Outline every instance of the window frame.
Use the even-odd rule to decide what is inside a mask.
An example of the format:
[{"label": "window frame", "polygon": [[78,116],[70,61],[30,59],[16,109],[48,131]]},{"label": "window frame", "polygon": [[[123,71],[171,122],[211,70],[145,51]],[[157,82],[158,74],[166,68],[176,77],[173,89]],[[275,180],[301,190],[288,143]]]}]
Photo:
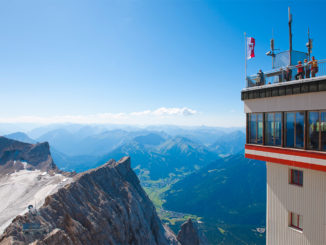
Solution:
[{"label": "window frame", "polygon": [[[326,110],[300,110],[296,111],[281,111],[259,112],[246,113],[246,143],[251,144],[271,146],[277,147],[299,149],[314,151],[326,152],[326,130],[322,133],[322,128],[326,128],[326,120],[322,121],[322,113],[326,113]],[[317,120],[319,130],[318,135],[318,149],[313,149],[310,143],[311,138],[309,132],[310,128],[309,117],[309,113],[317,111],[319,119]],[[287,123],[286,119],[287,117],[287,113],[294,113],[294,140],[294,146],[287,146]],[[298,113],[303,113],[304,118],[303,123],[303,146],[297,146],[297,123]],[[269,114],[272,114],[273,120],[272,125],[272,143],[268,144],[267,140],[268,128],[269,124],[267,118]],[[255,119],[256,126],[255,128],[256,132],[256,136],[254,140],[251,140],[251,116],[256,114],[256,121]],[[281,118],[280,117],[281,126],[278,128],[276,128],[276,113],[280,114]],[[258,143],[260,129],[259,126],[259,117],[262,117],[261,125],[262,127],[261,129],[262,137],[261,141]],[[275,144],[278,139],[275,138],[278,129],[280,129],[280,144]],[[324,115],[324,120],[326,117]]]},{"label": "window frame", "polygon": [[[305,143],[307,135],[306,132],[305,127],[306,129],[306,115],[305,111],[299,110],[301,111],[288,111],[284,112],[283,122],[284,134],[283,139],[284,137],[284,147],[288,148],[305,149]],[[303,123],[303,146],[297,146],[297,113],[303,113],[304,120]],[[288,131],[287,124],[287,114],[289,113],[293,113],[294,115],[293,135],[293,147],[289,146],[287,146],[287,139],[288,141],[287,132]]]},{"label": "window frame", "polygon": [[[300,223],[300,215],[301,217],[301,221],[303,220],[302,217],[302,215],[292,212],[290,212],[290,219],[289,226],[292,228],[296,229],[300,231],[303,231],[303,224],[302,224],[303,222]],[[293,216],[296,215],[297,217],[297,225],[292,223],[293,219]]]},{"label": "window frame", "polygon": [[[321,124],[321,111],[319,110],[308,110],[307,113],[307,129],[305,133],[306,133],[307,139],[307,150],[317,151],[321,151],[321,132],[320,128]],[[312,112],[317,112],[318,114],[318,119],[317,123],[318,123],[317,127],[319,128],[318,137],[318,148],[316,149],[311,148],[310,145],[311,145],[310,142],[311,139],[309,131],[310,127],[310,120],[309,113],[311,113]]]},{"label": "window frame", "polygon": [[[249,144],[254,144],[263,145],[264,139],[264,113],[248,113],[247,126],[248,137],[247,140]],[[251,131],[251,119],[252,115],[255,115],[256,117],[255,124],[256,122],[255,133],[256,137],[255,138],[255,142],[252,142]],[[262,122],[262,136],[261,143],[258,143],[259,135],[259,118],[260,114],[262,118],[261,124]]]},{"label": "window frame", "polygon": [[[270,146],[283,147],[284,142],[283,137],[284,139],[284,112],[280,112],[279,111],[275,112],[268,112],[264,113],[263,118],[264,124],[263,122],[264,127],[263,131],[264,145]],[[268,122],[267,117],[268,119],[268,114],[272,114],[273,116],[272,136],[273,140],[272,139],[273,143],[272,144],[268,144],[266,141],[267,138],[266,135],[268,132],[269,131],[265,129],[268,127]],[[280,114],[281,118],[280,123],[281,121],[280,130],[281,128],[280,139],[280,144],[276,144],[276,131],[277,131],[275,126],[276,120],[276,114]]]},{"label": "window frame", "polygon": [[[303,187],[303,170],[295,169],[290,169],[289,178],[289,184],[299,186],[299,187]],[[294,172],[296,171],[301,172],[302,174],[301,182],[300,184],[300,179],[298,176],[298,180],[299,180],[297,184],[294,180]]]}]

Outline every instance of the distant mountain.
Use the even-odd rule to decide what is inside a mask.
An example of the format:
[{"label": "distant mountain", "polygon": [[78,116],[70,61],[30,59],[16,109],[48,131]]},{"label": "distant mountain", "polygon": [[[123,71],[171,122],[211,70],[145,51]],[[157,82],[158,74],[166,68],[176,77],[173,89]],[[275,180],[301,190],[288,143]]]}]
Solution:
[{"label": "distant mountain", "polygon": [[100,157],[92,155],[82,155],[70,156],[63,153],[57,150],[53,147],[52,146],[50,150],[53,159],[57,166],[61,169],[65,171],[72,171],[81,172],[87,170],[92,167],[96,163],[99,161]]},{"label": "distant mountain", "polygon": [[229,133],[222,136],[217,139],[213,144],[209,146],[209,149],[219,154],[226,155],[236,154],[242,152],[240,151],[244,151],[244,148],[246,137],[245,133],[242,131],[235,131],[230,133]]},{"label": "distant mountain", "polygon": [[34,144],[38,142],[37,141],[33,139],[32,139],[26,134],[22,132],[14,132],[16,133],[7,134],[9,135],[4,135],[4,137],[15,140],[20,141],[26,143]]},{"label": "distant mountain", "polygon": [[138,142],[140,144],[146,145],[150,145],[154,146],[159,145],[165,141],[165,138],[164,138],[160,135],[153,133],[149,133],[151,134],[143,135],[139,136],[134,138],[134,141]]},{"label": "distant mountain", "polygon": [[225,135],[235,131],[241,131],[245,132],[244,128],[233,128],[211,127],[204,126],[196,127],[189,127],[173,126],[169,125],[165,126],[160,125],[156,126],[150,126],[145,129],[157,131],[163,131],[167,133],[169,135],[174,137],[179,136],[181,136],[189,139],[195,142],[206,145],[210,145],[217,141],[217,140]]},{"label": "distant mountain", "polygon": [[[136,137],[140,136],[141,137],[136,140],[140,141],[142,140],[141,136],[149,135],[150,131],[143,130],[133,131],[127,131],[119,129],[112,130],[106,131],[102,131],[98,133],[94,133],[94,130],[91,130],[87,127],[82,127],[76,131],[72,131],[64,128],[58,128],[54,130],[48,132],[38,138],[39,141],[48,141],[50,145],[62,153],[66,155],[72,156],[85,155],[100,156],[106,154],[111,151],[125,143],[129,142]],[[156,140],[160,141],[160,138],[150,139],[154,142]],[[155,135],[159,135],[161,137],[160,133],[156,132]],[[155,137],[154,134],[151,136],[145,136],[148,137]]]},{"label": "distant mountain", "polygon": [[[156,179],[168,177],[171,174],[181,174],[193,171],[202,167],[206,164],[217,159],[218,155],[210,151],[203,146],[183,137],[177,137],[168,139],[163,142],[162,138],[158,135],[151,134],[140,138],[138,136],[133,140],[119,147],[103,157],[99,162],[99,164],[109,158],[118,158],[127,155],[133,158],[133,167],[137,171],[147,172],[150,179]],[[162,142],[161,145],[157,143]]]},{"label": "distant mountain", "polygon": [[228,224],[249,224],[262,225],[265,223],[266,183],[266,173],[265,164],[259,161],[246,159],[241,153],[233,156],[213,162],[191,175],[173,185],[170,190],[166,192],[165,203],[163,207],[169,210],[186,213],[195,214],[199,216],[212,218]]}]

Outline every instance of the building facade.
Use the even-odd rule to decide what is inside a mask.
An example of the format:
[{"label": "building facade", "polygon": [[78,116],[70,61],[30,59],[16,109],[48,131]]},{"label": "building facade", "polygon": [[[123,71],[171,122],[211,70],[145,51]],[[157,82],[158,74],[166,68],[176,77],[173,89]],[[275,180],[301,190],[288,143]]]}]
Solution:
[{"label": "building facade", "polygon": [[[247,132],[245,155],[248,158],[265,161],[267,170],[267,200],[266,223],[266,245],[284,245],[288,244],[299,245],[319,245],[326,244],[326,77],[322,69],[324,63],[320,62],[319,74],[314,77],[288,81],[280,80],[281,74],[271,74],[269,83],[266,78],[265,84],[247,86],[241,93],[246,115]],[[293,68],[293,73],[297,72]]]}]

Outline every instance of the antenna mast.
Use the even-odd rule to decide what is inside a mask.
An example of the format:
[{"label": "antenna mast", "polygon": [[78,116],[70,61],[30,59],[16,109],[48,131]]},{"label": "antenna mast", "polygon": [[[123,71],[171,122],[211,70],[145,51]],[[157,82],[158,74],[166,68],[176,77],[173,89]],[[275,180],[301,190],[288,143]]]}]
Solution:
[{"label": "antenna mast", "polygon": [[310,39],[310,35],[309,26],[308,29],[308,41],[306,45],[306,46],[308,50],[308,61],[310,61],[311,52],[312,48],[312,39]]},{"label": "antenna mast", "polygon": [[289,64],[291,67],[292,63],[292,15],[290,11],[290,7],[288,7],[288,13],[289,23],[288,21],[289,27]]}]

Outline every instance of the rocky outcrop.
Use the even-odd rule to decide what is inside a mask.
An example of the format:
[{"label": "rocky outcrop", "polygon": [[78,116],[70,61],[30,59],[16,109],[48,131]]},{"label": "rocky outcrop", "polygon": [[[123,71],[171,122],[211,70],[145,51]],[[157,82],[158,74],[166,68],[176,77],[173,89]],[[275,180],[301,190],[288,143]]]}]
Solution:
[{"label": "rocky outcrop", "polygon": [[112,159],[104,165],[76,176],[73,182],[65,186],[46,198],[44,205],[35,212],[30,212],[22,216],[17,216],[0,237],[0,244],[5,244],[9,241],[15,244],[84,244],[106,244],[119,245],[124,244],[157,245],[180,244],[172,233],[162,225],[153,205],[142,188],[137,177],[130,167],[130,158],[126,157],[117,162]]},{"label": "rocky outcrop", "polygon": [[23,169],[34,170],[38,170],[50,172],[59,172],[51,157],[49,147],[49,145],[46,141],[45,143],[31,144],[21,142],[3,137],[0,137],[0,176],[12,173]]},{"label": "rocky outcrop", "polygon": [[177,238],[181,245],[208,245],[208,242],[205,236],[200,232],[196,223],[193,223],[191,219],[188,219],[188,221],[182,224],[181,228],[178,234]]}]

